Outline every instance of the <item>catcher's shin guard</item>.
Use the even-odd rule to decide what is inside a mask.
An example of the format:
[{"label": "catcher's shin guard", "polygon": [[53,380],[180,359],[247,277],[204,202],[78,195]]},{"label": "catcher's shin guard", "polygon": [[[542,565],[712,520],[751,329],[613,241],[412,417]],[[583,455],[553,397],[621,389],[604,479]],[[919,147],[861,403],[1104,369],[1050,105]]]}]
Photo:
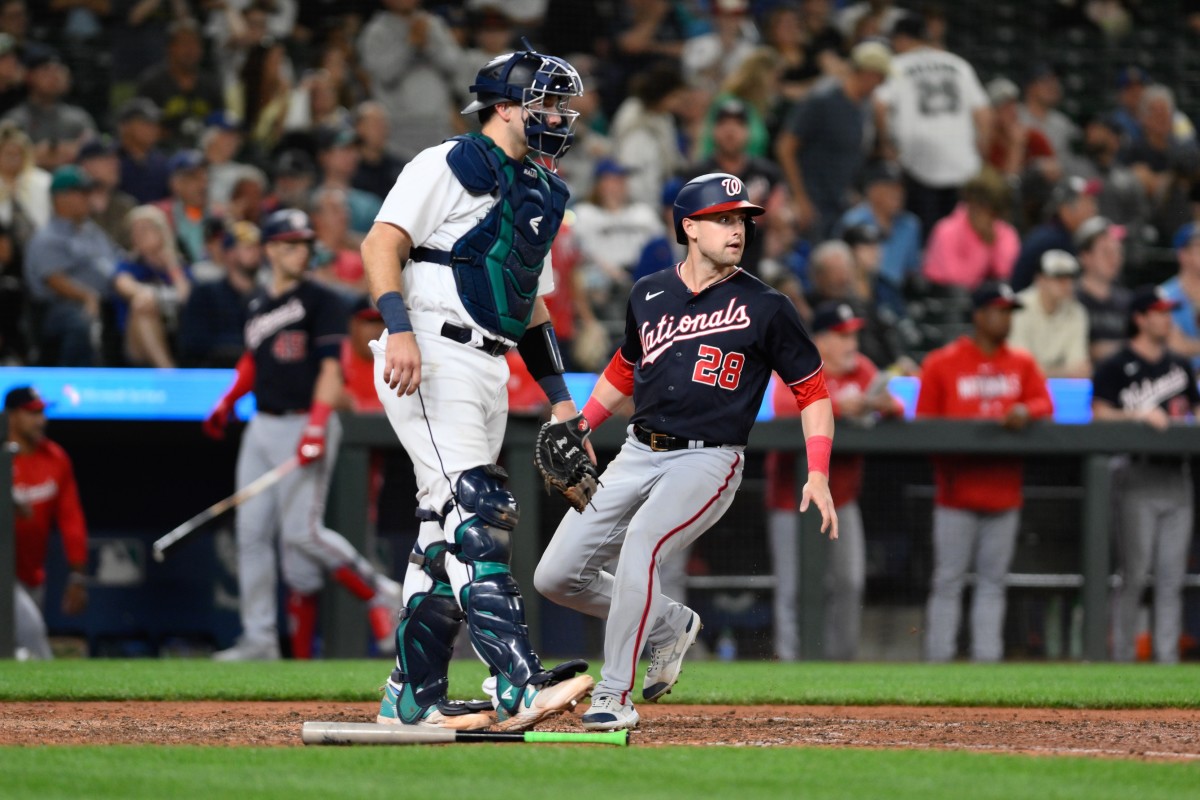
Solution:
[{"label": "catcher's shin guard", "polygon": [[461,605],[465,612],[472,644],[498,678],[498,703],[516,708],[522,693],[511,688],[521,689],[537,678],[545,679],[547,675],[529,640],[520,590],[510,571],[511,546],[510,535],[519,520],[519,509],[515,498],[505,486],[507,473],[496,464],[466,470],[459,478],[456,498],[461,511],[469,514],[453,529],[457,559],[467,566],[469,580],[460,591]]}]

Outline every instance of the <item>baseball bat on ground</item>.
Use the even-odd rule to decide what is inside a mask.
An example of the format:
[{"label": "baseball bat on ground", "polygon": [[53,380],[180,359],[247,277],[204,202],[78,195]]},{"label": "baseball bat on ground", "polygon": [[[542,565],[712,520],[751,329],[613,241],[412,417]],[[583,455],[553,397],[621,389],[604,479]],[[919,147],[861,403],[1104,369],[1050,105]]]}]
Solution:
[{"label": "baseball bat on ground", "polygon": [[519,732],[460,731],[432,727],[367,723],[331,722],[309,721],[303,724],[301,735],[304,744],[412,744],[502,742],[512,743],[599,744],[628,746],[628,730],[584,733],[531,731]]},{"label": "baseball bat on ground", "polygon": [[153,543],[152,550],[154,560],[160,562],[164,561],[166,550],[212,519],[266,490],[299,466],[298,458],[293,456],[267,472],[230,496],[219,501],[180,525]]}]

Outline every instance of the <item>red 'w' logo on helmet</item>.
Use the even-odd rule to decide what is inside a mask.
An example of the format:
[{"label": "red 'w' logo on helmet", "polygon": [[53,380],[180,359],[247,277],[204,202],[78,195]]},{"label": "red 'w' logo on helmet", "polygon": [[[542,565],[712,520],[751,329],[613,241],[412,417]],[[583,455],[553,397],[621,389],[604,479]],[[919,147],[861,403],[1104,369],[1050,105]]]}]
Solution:
[{"label": "red 'w' logo on helmet", "polygon": [[741,194],[743,189],[742,181],[735,177],[727,177],[720,182],[729,196],[736,196]]}]

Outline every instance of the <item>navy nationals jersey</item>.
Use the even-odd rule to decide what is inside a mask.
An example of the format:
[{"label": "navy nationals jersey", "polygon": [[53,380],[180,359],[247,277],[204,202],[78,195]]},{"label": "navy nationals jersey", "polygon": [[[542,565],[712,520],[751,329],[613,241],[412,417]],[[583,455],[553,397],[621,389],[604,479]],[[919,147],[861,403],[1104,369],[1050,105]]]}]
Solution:
[{"label": "navy nationals jersey", "polygon": [[773,370],[790,385],[818,375],[822,361],[789,299],[740,268],[694,295],[679,276],[679,265],[644,277],[633,286],[627,313],[626,335],[620,353],[634,370],[634,411],[632,421],[652,430],[682,438],[733,445],[745,445]]},{"label": "navy nationals jersey", "polygon": [[323,358],[338,358],[342,341],[348,329],[347,306],[334,292],[314,282],[306,280],[279,297],[271,297],[264,289],[249,303],[244,331],[246,349],[253,353],[256,368],[254,388],[258,409],[275,413],[307,410],[311,404],[313,390]]},{"label": "navy nationals jersey", "polygon": [[1160,408],[1173,418],[1182,418],[1190,414],[1200,403],[1200,394],[1189,360],[1169,351],[1157,362],[1148,362],[1127,345],[1123,349],[1097,364],[1093,380],[1093,396],[1107,402],[1115,408],[1134,412]]}]

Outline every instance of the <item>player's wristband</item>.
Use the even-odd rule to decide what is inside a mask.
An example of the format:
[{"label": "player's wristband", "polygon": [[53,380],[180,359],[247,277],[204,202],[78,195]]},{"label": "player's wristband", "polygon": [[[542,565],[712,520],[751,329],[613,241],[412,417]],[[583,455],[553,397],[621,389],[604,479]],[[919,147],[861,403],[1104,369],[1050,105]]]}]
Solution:
[{"label": "player's wristband", "polygon": [[561,374],[552,374],[538,379],[537,382],[544,392],[552,404],[568,401],[572,399],[566,385],[565,380]]},{"label": "player's wristband", "polygon": [[386,292],[375,301],[389,334],[414,331],[403,300],[399,292]]},{"label": "player's wristband", "polygon": [[829,475],[832,440],[829,436],[815,435],[806,438],[806,449],[809,472],[818,472],[828,477]]},{"label": "player's wristband", "polygon": [[612,415],[611,411],[594,398],[589,398],[582,410],[582,414],[591,429],[595,430]]}]

